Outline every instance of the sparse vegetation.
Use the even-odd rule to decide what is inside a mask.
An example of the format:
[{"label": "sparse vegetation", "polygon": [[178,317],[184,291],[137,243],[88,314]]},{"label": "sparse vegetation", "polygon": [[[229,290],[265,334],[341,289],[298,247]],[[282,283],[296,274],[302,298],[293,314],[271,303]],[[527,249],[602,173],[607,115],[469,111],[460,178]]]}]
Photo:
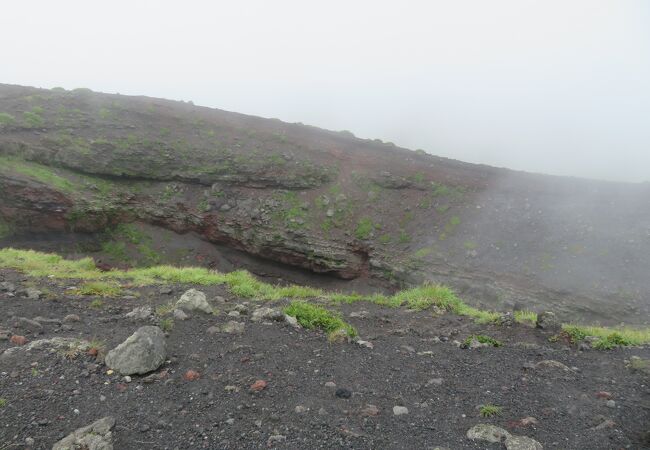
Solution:
[{"label": "sparse vegetation", "polygon": [[364,240],[369,238],[374,229],[374,224],[370,218],[365,217],[365,218],[360,219],[357,225],[355,232],[355,236],[359,239]]},{"label": "sparse vegetation", "polygon": [[174,309],[174,304],[170,303],[166,303],[168,304],[162,304],[156,307],[155,311],[156,315],[161,316],[161,317],[170,314]]},{"label": "sparse vegetation", "polygon": [[14,124],[15,120],[14,116],[4,112],[0,112],[0,126],[3,126],[10,125]]},{"label": "sparse vegetation", "polygon": [[8,403],[6,399],[4,398],[0,398],[0,408],[4,408],[7,404]]},{"label": "sparse vegetation", "polygon": [[96,299],[92,301],[91,301],[89,306],[92,308],[98,309],[103,307],[103,303],[101,300],[97,299]]},{"label": "sparse vegetation", "polygon": [[520,323],[524,323],[535,324],[537,320],[537,313],[530,311],[522,310],[514,311],[514,317],[516,322]]},{"label": "sparse vegetation", "polygon": [[465,347],[469,347],[473,340],[475,340],[482,344],[486,344],[495,347],[499,347],[504,346],[502,342],[493,338],[489,336],[483,335],[470,335],[463,341],[462,345]]},{"label": "sparse vegetation", "polygon": [[[115,270],[108,272],[102,272],[96,268],[93,259],[67,260],[58,255],[3,247],[0,251],[0,267],[18,270],[35,277],[49,277],[63,279],[97,280],[106,281],[129,280],[136,284],[143,285],[170,283],[208,285],[227,285],[232,293],[241,297],[272,301],[281,299],[302,300],[313,298],[321,298],[337,303],[349,303],[363,301],[391,307],[399,307],[405,305],[412,309],[422,310],[435,306],[455,314],[469,317],[480,323],[496,323],[501,316],[497,312],[481,310],[468,305],[458,298],[452,290],[444,286],[426,283],[422,285],[401,291],[391,296],[376,294],[370,295],[330,293],[314,288],[302,286],[277,286],[259,281],[249,273],[242,270],[224,274],[203,268],[191,267],[156,266],[147,268],[138,268],[127,271]],[[576,342],[591,336],[605,338],[617,332],[629,345],[650,344],[650,329],[612,328],[571,325],[564,325],[564,332]],[[532,313],[527,313],[528,318],[532,318]]]},{"label": "sparse vegetation", "polygon": [[27,111],[23,113],[23,119],[25,123],[28,127],[35,128],[43,126],[43,120],[39,113],[34,111]]},{"label": "sparse vegetation", "polygon": [[67,179],[58,175],[49,167],[34,163],[25,161],[16,157],[0,156],[0,171],[5,172],[13,172],[21,174],[53,187],[64,192],[73,192],[75,189],[75,185]]},{"label": "sparse vegetation", "polygon": [[112,282],[96,281],[89,281],[84,283],[73,291],[79,295],[110,297],[116,297],[122,293],[122,289],[120,285]]},{"label": "sparse vegetation", "polygon": [[168,317],[160,319],[159,324],[160,328],[165,332],[171,332],[174,326],[174,322],[172,318]]},{"label": "sparse vegetation", "polygon": [[348,337],[355,337],[357,333],[356,329],[342,320],[339,315],[328,310],[322,307],[305,302],[292,302],[284,311],[287,315],[295,317],[302,326],[308,329],[319,328],[326,332],[329,335],[343,329]]},{"label": "sparse vegetation", "polygon": [[629,346],[642,345],[650,343],[650,329],[638,329],[627,327],[611,328],[607,327],[572,325],[563,325],[563,332],[573,344],[584,340],[588,337],[598,338],[591,344],[594,348],[603,350],[610,349],[620,346]]},{"label": "sparse vegetation", "polygon": [[482,405],[479,407],[479,411],[481,416],[487,418],[499,415],[501,415],[503,408],[499,406],[491,404],[485,404],[487,405]]}]

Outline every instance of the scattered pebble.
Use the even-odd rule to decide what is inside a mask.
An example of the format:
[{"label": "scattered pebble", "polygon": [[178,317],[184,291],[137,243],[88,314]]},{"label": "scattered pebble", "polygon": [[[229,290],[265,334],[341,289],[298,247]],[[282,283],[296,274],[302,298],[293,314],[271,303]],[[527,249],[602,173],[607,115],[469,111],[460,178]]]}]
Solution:
[{"label": "scattered pebble", "polygon": [[256,380],[250,387],[251,391],[258,392],[264,390],[267,386],[267,382],[263,380]]},{"label": "scattered pebble", "polygon": [[347,399],[351,398],[352,394],[352,393],[349,389],[343,388],[338,388],[335,393],[336,397],[340,398]]},{"label": "scattered pebble", "polygon": [[404,415],[409,414],[409,411],[407,407],[401,406],[394,406],[393,409],[393,414],[396,416]]},{"label": "scattered pebble", "polygon": [[187,370],[183,376],[183,379],[187,381],[195,381],[199,379],[200,379],[200,373],[194,370]]}]

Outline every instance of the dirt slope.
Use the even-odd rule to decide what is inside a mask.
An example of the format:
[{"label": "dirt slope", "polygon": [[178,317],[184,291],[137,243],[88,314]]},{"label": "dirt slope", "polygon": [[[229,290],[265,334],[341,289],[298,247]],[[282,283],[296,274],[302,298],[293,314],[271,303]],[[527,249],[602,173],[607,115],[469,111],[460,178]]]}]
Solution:
[{"label": "dirt slope", "polygon": [[[63,91],[0,85],[0,209],[2,246],[17,242],[16,234],[42,232],[106,233],[121,223],[137,223],[195,235],[207,241],[263,259],[349,280],[380,280],[394,286],[432,280],[451,284],[471,303],[499,309],[553,309],[567,320],[646,323],[650,314],[650,217],[649,186],[600,182],[526,174],[445,159],[375,141],[358,139],[348,132],[334,132],[159,99],[93,93],[87,90]],[[132,264],[124,255],[104,252],[101,256],[112,264]],[[159,233],[153,232],[151,240],[160,244]]]}]

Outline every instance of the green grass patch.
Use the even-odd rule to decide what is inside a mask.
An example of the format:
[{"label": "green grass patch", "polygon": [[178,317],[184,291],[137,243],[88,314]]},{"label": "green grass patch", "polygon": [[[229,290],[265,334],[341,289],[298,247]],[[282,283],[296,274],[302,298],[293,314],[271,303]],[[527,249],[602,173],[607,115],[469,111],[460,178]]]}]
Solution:
[{"label": "green grass patch", "polygon": [[485,405],[481,405],[479,408],[479,412],[481,416],[487,418],[495,416],[501,415],[503,408],[499,406],[491,404],[487,404]]},{"label": "green grass patch", "polygon": [[99,309],[103,307],[103,302],[99,299],[94,299],[94,300],[90,302],[90,307],[95,309]]},{"label": "green grass patch", "polygon": [[112,297],[118,296],[122,293],[122,289],[120,285],[114,282],[96,281],[87,281],[73,291],[73,292],[78,295]]},{"label": "green grass patch", "polygon": [[171,332],[174,326],[174,322],[172,318],[164,318],[159,321],[159,325],[162,331],[167,332]]},{"label": "green grass patch", "polygon": [[594,337],[599,339],[594,341],[592,345],[594,348],[603,350],[610,349],[620,346],[634,346],[650,344],[650,329],[639,329],[627,327],[620,327],[616,328],[593,326],[584,326],[572,324],[563,325],[563,333],[570,339],[572,343],[577,343],[584,340],[588,337]]},{"label": "green grass patch", "polygon": [[0,112],[0,125],[4,126],[7,125],[12,125],[15,121],[15,117],[10,114],[4,112]]},{"label": "green grass patch", "polygon": [[367,218],[361,218],[358,223],[355,231],[355,235],[359,240],[364,240],[369,238],[374,229],[374,225],[371,219],[366,217]]},{"label": "green grass patch", "polygon": [[5,172],[15,172],[26,176],[53,187],[58,190],[65,192],[74,192],[76,188],[74,184],[67,179],[58,175],[49,167],[42,165],[25,161],[16,157],[0,156],[0,171]]},{"label": "green grass patch", "polygon": [[318,328],[323,330],[329,335],[340,330],[344,330],[348,337],[353,337],[357,336],[357,332],[355,328],[341,319],[339,315],[324,308],[307,302],[296,301],[287,306],[284,311],[289,316],[295,317],[304,328],[311,329]]},{"label": "green grass patch", "polygon": [[0,398],[0,408],[4,408],[7,404],[8,403],[6,399],[4,398]]},{"label": "green grass patch", "polygon": [[28,127],[33,128],[41,127],[43,124],[43,119],[38,111],[27,111],[23,113],[23,119],[25,123]]},{"label": "green grass patch", "polygon": [[470,335],[463,341],[462,346],[465,348],[469,347],[473,340],[477,340],[479,343],[484,344],[490,345],[494,347],[499,347],[504,346],[502,342],[491,337],[484,335]]},{"label": "green grass patch", "polygon": [[535,325],[537,321],[537,313],[530,311],[523,310],[519,311],[514,311],[514,318],[516,322],[521,323],[526,323]]}]

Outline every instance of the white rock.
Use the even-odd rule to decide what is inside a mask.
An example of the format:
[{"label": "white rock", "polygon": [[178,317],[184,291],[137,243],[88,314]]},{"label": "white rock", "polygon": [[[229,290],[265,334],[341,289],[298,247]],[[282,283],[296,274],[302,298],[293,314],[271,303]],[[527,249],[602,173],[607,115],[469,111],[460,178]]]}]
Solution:
[{"label": "white rock", "polygon": [[523,436],[518,436],[510,435],[505,441],[505,446],[507,450],[543,450],[543,446],[538,442],[531,438]]},{"label": "white rock", "polygon": [[208,302],[206,297],[204,293],[195,289],[191,289],[186,291],[176,303],[176,308],[184,310],[189,312],[194,311],[199,311],[203,312],[207,314],[211,314],[213,310]]},{"label": "white rock", "polygon": [[409,411],[407,407],[401,406],[394,406],[393,408],[393,412],[395,416],[405,415],[409,413]]}]

